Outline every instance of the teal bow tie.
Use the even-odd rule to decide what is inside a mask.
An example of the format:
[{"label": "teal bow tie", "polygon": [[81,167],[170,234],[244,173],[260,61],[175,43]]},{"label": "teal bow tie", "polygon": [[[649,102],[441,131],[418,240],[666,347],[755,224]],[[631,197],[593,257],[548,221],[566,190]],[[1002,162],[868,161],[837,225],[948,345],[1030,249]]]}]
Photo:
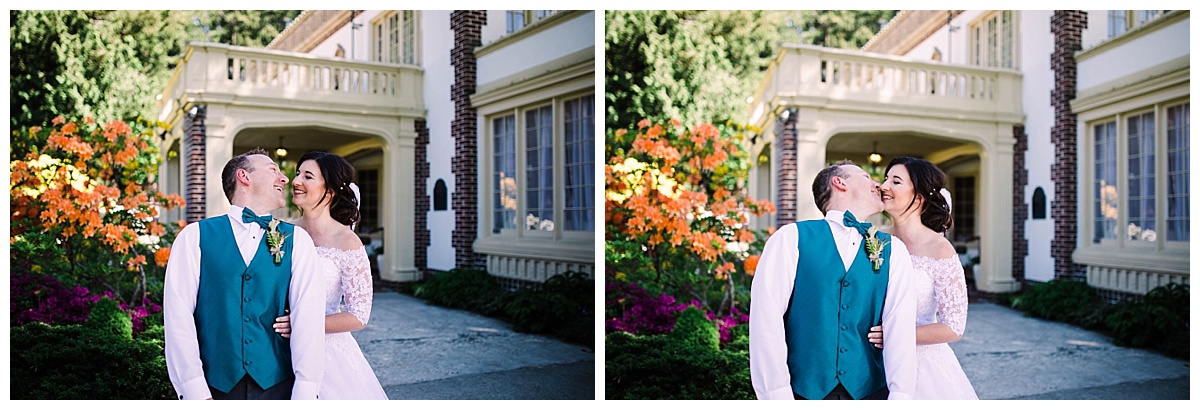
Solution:
[{"label": "teal bow tie", "polygon": [[865,237],[867,237],[870,228],[873,224],[866,222],[859,222],[855,217],[850,211],[846,211],[844,214],[843,222],[845,226],[855,228]]},{"label": "teal bow tie", "polygon": [[243,222],[248,223],[254,222],[261,226],[264,229],[268,229],[269,224],[273,218],[269,215],[260,217],[249,208],[244,208],[243,212],[242,217]]}]

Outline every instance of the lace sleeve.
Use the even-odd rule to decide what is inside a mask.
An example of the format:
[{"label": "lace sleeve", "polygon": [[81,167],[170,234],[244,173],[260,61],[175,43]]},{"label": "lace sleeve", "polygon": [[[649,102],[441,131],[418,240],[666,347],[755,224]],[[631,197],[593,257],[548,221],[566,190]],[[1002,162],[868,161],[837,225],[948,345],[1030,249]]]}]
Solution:
[{"label": "lace sleeve", "polygon": [[938,304],[938,321],[946,324],[957,334],[961,336],[964,332],[967,318],[968,302],[964,271],[957,258],[944,260],[933,267],[933,284],[935,297]]},{"label": "lace sleeve", "polygon": [[339,272],[343,288],[346,311],[351,313],[365,326],[368,322],[371,312],[373,292],[372,278],[370,270],[370,265],[364,247],[355,251],[347,252],[342,260]]}]

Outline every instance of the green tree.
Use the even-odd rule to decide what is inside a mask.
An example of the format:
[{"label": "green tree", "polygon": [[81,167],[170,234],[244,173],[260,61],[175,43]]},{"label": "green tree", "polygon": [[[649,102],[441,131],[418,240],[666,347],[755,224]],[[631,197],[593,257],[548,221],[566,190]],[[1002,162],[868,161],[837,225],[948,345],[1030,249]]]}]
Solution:
[{"label": "green tree", "polygon": [[[177,10],[161,11],[129,10],[11,10],[10,15],[10,128],[15,131],[28,126],[41,125],[58,116],[69,118],[103,118],[134,122],[139,117],[154,119],[156,97],[164,87],[180,57],[190,41],[209,41],[255,47],[265,46],[298,14],[298,10],[196,11]],[[33,147],[45,145],[45,140],[30,139],[30,133],[13,133],[9,159],[23,158]]]},{"label": "green tree", "polygon": [[[761,81],[765,71],[783,43],[801,43],[832,47],[857,49],[867,42],[896,11],[650,11],[608,11],[605,15],[605,69],[606,129],[630,129],[643,118],[660,124],[674,118],[688,124],[705,122],[724,123],[728,118],[740,123],[745,120],[747,101]],[[606,142],[606,156],[624,153],[629,143],[611,139],[611,132]]]}]

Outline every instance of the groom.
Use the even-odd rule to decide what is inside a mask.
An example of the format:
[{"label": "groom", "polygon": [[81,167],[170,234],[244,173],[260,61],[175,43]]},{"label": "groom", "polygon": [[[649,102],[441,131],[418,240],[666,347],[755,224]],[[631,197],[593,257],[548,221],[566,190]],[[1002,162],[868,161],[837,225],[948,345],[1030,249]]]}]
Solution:
[{"label": "groom", "polygon": [[[883,211],[878,184],[863,170],[848,161],[842,161],[819,172],[812,186],[817,207],[826,215],[824,219],[802,221],[779,228],[767,241],[752,285],[750,323],[750,361],[752,382],[758,399],[912,399],[916,375],[914,294],[909,290],[913,271],[908,251],[899,239],[870,229],[870,224],[858,221]],[[870,327],[881,323],[889,341],[880,354],[865,337]]]},{"label": "groom", "polygon": [[[165,353],[169,376],[179,399],[316,399],[324,368],[324,282],[317,270],[317,257],[311,237],[301,228],[271,220],[270,212],[285,206],[288,181],[264,150],[256,149],[231,159],[222,170],[222,185],[231,205],[228,213],[185,226],[176,239],[167,265],[164,286]],[[291,339],[278,338],[272,328],[274,319],[290,309]]]}]

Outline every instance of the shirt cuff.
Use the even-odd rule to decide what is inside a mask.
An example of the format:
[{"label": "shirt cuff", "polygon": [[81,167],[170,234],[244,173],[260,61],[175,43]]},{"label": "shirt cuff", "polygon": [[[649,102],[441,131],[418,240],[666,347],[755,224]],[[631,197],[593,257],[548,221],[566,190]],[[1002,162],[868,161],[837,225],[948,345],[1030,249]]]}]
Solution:
[{"label": "shirt cuff", "polygon": [[913,399],[911,394],[896,392],[889,392],[888,400],[911,400]]},{"label": "shirt cuff", "polygon": [[178,392],[181,400],[206,400],[212,398],[212,393],[204,378],[195,378],[184,383],[181,387],[182,391]]},{"label": "shirt cuff", "polygon": [[318,387],[316,383],[309,381],[296,380],[293,386],[292,397],[293,400],[313,400],[317,399]]},{"label": "shirt cuff", "polygon": [[758,397],[761,400],[795,400],[795,396],[790,386],[787,386],[765,392],[764,394]]}]

